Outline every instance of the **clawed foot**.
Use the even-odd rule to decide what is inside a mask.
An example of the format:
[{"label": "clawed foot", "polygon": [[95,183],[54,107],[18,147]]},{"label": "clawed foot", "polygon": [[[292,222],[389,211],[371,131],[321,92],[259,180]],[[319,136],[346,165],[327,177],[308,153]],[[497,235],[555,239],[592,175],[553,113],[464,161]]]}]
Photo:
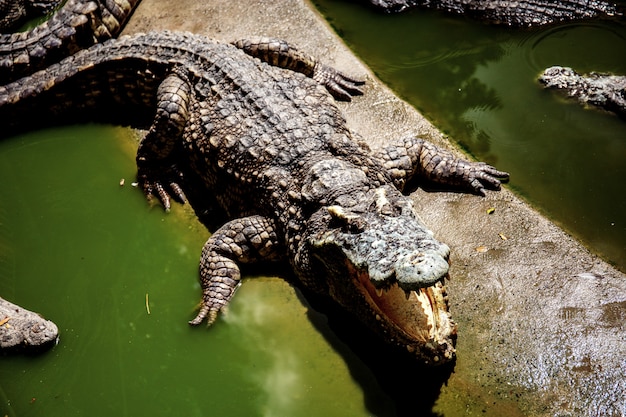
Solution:
[{"label": "clawed foot", "polygon": [[483,162],[467,162],[465,177],[470,188],[476,193],[483,196],[485,195],[485,189],[499,190],[501,187],[501,183],[509,180],[509,173],[497,170],[496,168]]},{"label": "clawed foot", "polygon": [[195,326],[199,325],[206,320],[207,327],[210,327],[217,319],[219,313],[226,310],[231,299],[238,288],[241,284],[238,282],[227,280],[226,281],[235,286],[232,289],[229,284],[220,283],[218,279],[214,286],[209,287],[203,296],[203,299],[196,317],[188,322],[190,325]]},{"label": "clawed foot", "polygon": [[180,203],[184,204],[186,200],[184,193],[180,185],[183,175],[174,165],[168,169],[139,169],[138,176],[139,183],[149,201],[156,196],[167,212],[171,207],[171,198]]},{"label": "clawed foot", "polygon": [[218,311],[210,309],[208,305],[203,303],[198,313],[194,319],[188,322],[190,325],[195,326],[199,325],[206,319],[207,323],[207,327],[212,325],[217,319]]},{"label": "clawed foot", "polygon": [[366,82],[354,79],[326,65],[318,64],[315,68],[314,73],[312,78],[322,85],[324,85],[335,99],[343,101],[351,101],[351,97],[357,95],[362,95],[363,93],[360,87]]}]

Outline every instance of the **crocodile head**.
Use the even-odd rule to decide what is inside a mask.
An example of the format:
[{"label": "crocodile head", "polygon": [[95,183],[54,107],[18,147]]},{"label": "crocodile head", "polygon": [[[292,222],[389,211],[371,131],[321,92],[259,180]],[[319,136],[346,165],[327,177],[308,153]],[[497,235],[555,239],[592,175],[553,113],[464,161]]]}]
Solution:
[{"label": "crocodile head", "polygon": [[[358,204],[347,207],[339,205],[326,206],[316,213],[312,231],[307,238],[310,259],[325,272],[326,290],[334,300],[361,319],[365,324],[389,342],[406,350],[428,364],[445,363],[455,358],[454,342],[456,337],[456,325],[449,314],[443,280],[448,276],[448,246],[436,240],[414,212],[411,201],[392,187],[382,187],[363,194]],[[317,275],[317,280],[324,279]]]}]

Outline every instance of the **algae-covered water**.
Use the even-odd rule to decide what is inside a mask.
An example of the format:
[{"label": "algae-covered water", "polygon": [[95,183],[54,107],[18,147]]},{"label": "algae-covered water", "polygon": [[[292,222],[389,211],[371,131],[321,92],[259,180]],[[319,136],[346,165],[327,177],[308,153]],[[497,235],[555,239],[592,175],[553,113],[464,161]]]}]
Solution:
[{"label": "algae-covered water", "polygon": [[552,65],[570,66],[580,72],[598,71],[626,75],[626,26],[624,22],[607,21],[574,23],[530,30],[520,30],[484,25],[476,21],[423,10],[402,14],[382,15],[354,2],[345,1],[315,0],[317,7],[351,48],[385,83],[429,118],[439,128],[479,160],[485,160],[511,173],[510,186],[564,228],[621,269],[626,270],[626,132],[626,122],[610,114],[587,109],[552,92],[543,90],[536,79],[544,69]]}]

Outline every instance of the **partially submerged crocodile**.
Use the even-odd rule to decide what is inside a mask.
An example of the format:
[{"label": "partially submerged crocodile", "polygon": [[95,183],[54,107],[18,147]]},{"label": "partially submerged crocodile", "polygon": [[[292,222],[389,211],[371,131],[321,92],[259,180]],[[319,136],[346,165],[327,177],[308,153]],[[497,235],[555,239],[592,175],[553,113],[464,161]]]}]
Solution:
[{"label": "partially submerged crocodile", "polygon": [[438,0],[434,1],[426,0],[367,0],[370,4],[379,9],[389,12],[400,12],[415,8],[428,8],[470,17],[497,24],[518,27],[525,27],[538,26],[556,23],[597,18],[609,18],[617,16],[624,16],[624,6],[601,0]]},{"label": "partially submerged crocodile", "polygon": [[567,67],[554,66],[546,69],[540,76],[539,81],[544,87],[563,91],[568,96],[577,100],[584,105],[592,105],[616,114],[622,118],[626,118],[626,76],[624,76],[593,72],[585,75],[579,74],[571,68]]},{"label": "partially submerged crocodile", "polygon": [[[449,314],[443,282],[448,273],[448,246],[437,241],[415,213],[410,199],[400,192],[415,178],[483,195],[485,188],[498,189],[505,173],[483,163],[468,162],[418,137],[405,138],[374,152],[356,144],[330,94],[346,100],[359,93],[361,83],[328,67],[281,41],[264,39],[226,44],[188,33],[157,32],[109,41],[80,52],[47,69],[0,88],[0,115],[4,136],[29,128],[67,122],[92,121],[126,124],[149,129],[137,152],[138,179],[147,196],[156,196],[168,210],[171,198],[184,202],[186,193],[212,193],[230,219],[213,233],[202,250],[200,276],[203,293],[201,309],[190,324],[213,323],[241,283],[239,264],[263,261],[288,262],[301,286],[337,302],[390,344],[398,346],[427,363],[443,363],[454,359],[456,327]],[[191,190],[182,172],[197,177],[204,190]],[[197,213],[206,209],[191,201]]]},{"label": "partially submerged crocodile", "polygon": [[4,84],[45,68],[78,51],[112,38],[118,36],[140,0],[68,0],[49,20],[26,32],[0,35],[0,82]]}]

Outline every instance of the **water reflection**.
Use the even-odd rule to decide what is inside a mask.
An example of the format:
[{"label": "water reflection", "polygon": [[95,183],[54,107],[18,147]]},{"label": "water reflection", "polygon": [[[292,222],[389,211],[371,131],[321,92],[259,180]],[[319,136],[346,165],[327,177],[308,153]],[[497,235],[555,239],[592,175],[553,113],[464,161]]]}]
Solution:
[{"label": "water reflection", "polygon": [[263,365],[263,372],[256,371],[250,373],[252,379],[263,388],[266,397],[262,407],[264,417],[287,415],[295,415],[294,406],[298,405],[297,399],[301,396],[303,388],[301,362],[293,350],[293,345],[280,343],[278,336],[268,339],[264,327],[271,323],[282,331],[287,331],[291,318],[291,314],[286,317],[273,308],[263,299],[263,295],[252,291],[254,283],[246,282],[247,291],[243,291],[237,296],[246,298],[239,300],[239,308],[224,315],[224,319],[229,325],[238,326],[246,339],[244,343],[259,348],[267,358]]},{"label": "water reflection", "polygon": [[307,318],[310,312],[306,304],[298,300],[294,289],[280,278],[257,278],[246,279],[238,292],[232,305],[224,315],[224,321],[238,333],[241,343],[257,351],[258,359],[247,373],[249,379],[262,388],[264,393],[259,408],[264,417],[308,415],[335,415],[339,409],[345,415],[363,415],[363,395],[358,385],[351,381],[344,359],[329,345]]}]

